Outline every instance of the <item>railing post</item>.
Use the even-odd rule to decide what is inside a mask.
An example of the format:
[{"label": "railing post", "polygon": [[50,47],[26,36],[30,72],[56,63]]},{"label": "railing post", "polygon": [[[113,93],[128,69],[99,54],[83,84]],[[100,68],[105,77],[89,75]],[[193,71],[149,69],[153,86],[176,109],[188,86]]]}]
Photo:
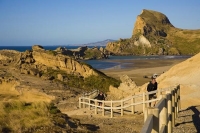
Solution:
[{"label": "railing post", "polygon": [[175,93],[173,89],[172,91],[172,127],[176,126],[175,125]]},{"label": "railing post", "polygon": [[[146,95],[146,100],[149,100],[149,94]],[[146,102],[146,107],[151,107],[149,105],[151,104],[147,103]]]},{"label": "railing post", "polygon": [[135,105],[132,104],[135,103],[135,98],[132,98],[131,101],[132,107],[131,105],[132,110],[132,114],[136,113],[135,112]]},{"label": "railing post", "polygon": [[146,106],[145,102],[146,100],[145,96],[145,92],[143,92],[143,113],[144,113]]},{"label": "railing post", "polygon": [[152,133],[159,133],[159,109],[157,108],[148,108],[148,114],[153,114],[153,126]]},{"label": "railing post", "polygon": [[104,110],[105,104],[103,100],[102,105],[102,116],[105,116],[105,108]]},{"label": "railing post", "polygon": [[82,102],[81,104],[81,98],[83,97],[79,97],[79,108],[83,107],[81,106]]},{"label": "railing post", "polygon": [[89,99],[89,106],[88,104],[89,111],[91,108],[90,103],[91,105],[90,97]]},{"label": "railing post", "polygon": [[97,114],[97,100],[95,98],[95,114]]},{"label": "railing post", "polygon": [[177,86],[178,90],[178,113],[181,108],[180,97],[180,85]]},{"label": "railing post", "polygon": [[113,107],[112,99],[111,101],[111,107],[110,105],[111,111],[110,109],[111,113],[111,118],[113,118],[113,110],[112,105]]},{"label": "railing post", "polygon": [[147,107],[146,109],[145,107],[144,116],[144,122],[145,122],[148,116],[148,109],[150,107]]},{"label": "railing post", "polygon": [[85,98],[83,98],[83,108],[87,107],[86,106],[85,102]]},{"label": "railing post", "polygon": [[123,100],[121,100],[121,115],[122,117],[124,112],[123,111]]},{"label": "railing post", "polygon": [[167,117],[168,121],[167,126],[168,124],[167,129],[168,127],[168,133],[172,133],[172,91],[168,91],[166,92],[167,94],[167,102],[168,112],[168,116]]},{"label": "railing post", "polygon": [[174,111],[175,115],[175,120],[177,117],[177,88],[174,88],[174,101],[175,113]]},{"label": "railing post", "polygon": [[159,123],[160,121],[159,126],[159,128],[160,130],[163,125],[165,126],[165,132],[167,132],[167,127],[166,129],[167,125],[167,115],[168,117],[167,108],[167,102],[166,95],[162,95],[162,96],[164,100],[164,104],[160,112],[160,119]]}]

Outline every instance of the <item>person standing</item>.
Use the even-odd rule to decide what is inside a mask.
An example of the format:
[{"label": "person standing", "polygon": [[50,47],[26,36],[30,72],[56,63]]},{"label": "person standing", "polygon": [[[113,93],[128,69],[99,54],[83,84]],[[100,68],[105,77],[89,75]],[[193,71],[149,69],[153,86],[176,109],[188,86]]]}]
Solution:
[{"label": "person standing", "polygon": [[[104,96],[103,92],[100,92],[97,97],[98,100],[105,100],[105,96]],[[101,105],[102,107],[102,102],[98,102],[100,107]]]},{"label": "person standing", "polygon": [[[148,85],[147,88],[148,93],[149,92],[157,90],[157,86],[158,86],[156,81],[156,77],[158,76],[153,75],[151,78],[151,80]],[[149,94],[149,100],[157,98],[156,97],[156,93],[152,93],[154,94]],[[149,103],[150,108],[151,107],[151,103]],[[155,107],[155,104],[154,105]]]}]

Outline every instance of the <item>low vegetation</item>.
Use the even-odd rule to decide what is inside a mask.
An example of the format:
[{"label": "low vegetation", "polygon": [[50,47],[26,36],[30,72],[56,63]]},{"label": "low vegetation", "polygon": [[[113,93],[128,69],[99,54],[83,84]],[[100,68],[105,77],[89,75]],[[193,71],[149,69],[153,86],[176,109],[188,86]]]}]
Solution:
[{"label": "low vegetation", "polygon": [[1,84],[0,85],[0,131],[5,133],[26,132],[49,132],[52,130],[62,130],[62,125],[64,128],[67,123],[67,122],[64,115],[62,117],[59,115],[62,115],[55,105],[49,101],[51,100],[46,95],[27,91],[24,90],[22,95],[15,89],[13,89],[13,84],[8,84],[3,83]]},{"label": "low vegetation", "polygon": [[[103,73],[97,70],[94,70],[100,74],[97,76],[95,76],[93,75],[86,78],[84,78],[84,77],[71,74],[67,74],[65,71],[59,70],[54,70],[50,68],[48,70],[44,75],[48,75],[54,77],[55,80],[58,74],[62,74],[62,75],[64,79],[62,82],[58,80],[55,81],[57,81],[70,87],[73,87],[78,88],[82,90],[91,91],[89,90],[97,89],[101,90],[105,92],[109,91],[109,86],[112,85],[116,87],[118,87],[120,83],[120,81],[111,77],[109,77]],[[87,64],[87,66],[91,67],[91,66]],[[85,64],[87,63],[83,63],[81,64]]]},{"label": "low vegetation", "polygon": [[88,49],[83,53],[85,54],[84,57],[86,59],[98,59],[102,58],[102,56],[101,51],[100,51],[97,49]]}]

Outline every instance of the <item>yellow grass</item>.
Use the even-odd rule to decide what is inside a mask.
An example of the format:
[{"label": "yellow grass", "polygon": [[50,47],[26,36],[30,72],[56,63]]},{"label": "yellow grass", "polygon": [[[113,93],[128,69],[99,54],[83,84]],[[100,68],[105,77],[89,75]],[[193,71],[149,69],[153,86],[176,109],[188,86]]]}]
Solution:
[{"label": "yellow grass", "polygon": [[12,131],[19,132],[23,129],[28,128],[44,126],[50,126],[51,122],[49,116],[49,104],[53,98],[53,97],[37,91],[37,90],[25,87],[23,87],[21,93],[19,90],[19,86],[18,89],[15,88],[17,84],[14,82],[12,83],[4,83],[0,84],[0,130],[1,132],[2,128],[6,128]]}]

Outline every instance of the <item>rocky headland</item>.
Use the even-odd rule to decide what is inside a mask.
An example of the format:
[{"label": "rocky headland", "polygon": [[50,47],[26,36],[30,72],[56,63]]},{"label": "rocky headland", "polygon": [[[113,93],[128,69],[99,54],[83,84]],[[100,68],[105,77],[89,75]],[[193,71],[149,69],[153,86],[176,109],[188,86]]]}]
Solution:
[{"label": "rocky headland", "polygon": [[156,11],[143,9],[145,10],[142,10],[141,14],[137,16],[136,22],[135,22],[132,34],[132,37],[127,39],[122,39],[122,38],[115,42],[109,42],[106,47],[106,51],[107,50],[114,54],[119,55],[192,55],[197,54],[200,50],[199,48],[200,44],[200,30],[193,30],[176,28],[170,21],[167,16],[162,13]]}]

